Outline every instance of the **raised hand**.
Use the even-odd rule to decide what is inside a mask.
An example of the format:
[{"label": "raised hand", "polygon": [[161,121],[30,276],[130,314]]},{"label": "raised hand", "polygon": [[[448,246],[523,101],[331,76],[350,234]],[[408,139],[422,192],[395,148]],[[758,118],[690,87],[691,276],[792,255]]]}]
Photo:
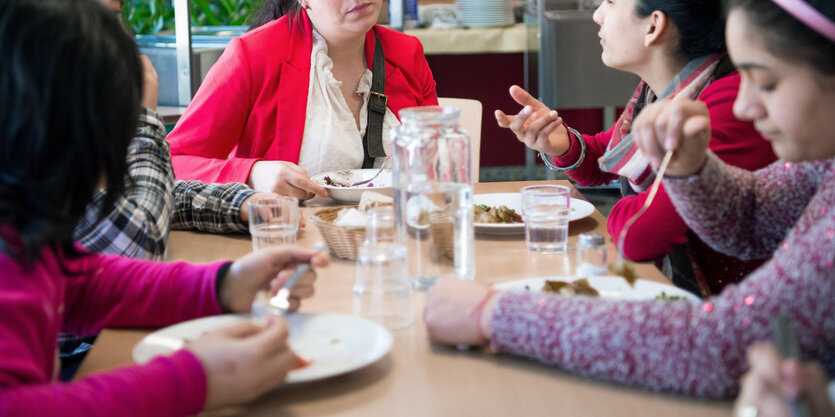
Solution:
[{"label": "raised hand", "polygon": [[688,99],[682,97],[671,100],[661,100],[644,108],[633,123],[631,132],[636,144],[645,156],[649,158],[654,168],[657,169],[667,150],[675,150],[665,175],[682,177],[692,175],[699,171],[704,164],[711,134],[709,114],[705,103]]},{"label": "raised hand", "polygon": [[570,145],[568,131],[561,118],[556,111],[550,109],[519,86],[514,85],[510,89],[510,96],[524,108],[518,114],[511,116],[499,110],[494,111],[499,126],[511,129],[516,135],[518,140],[530,148],[554,156],[559,156],[568,151]]},{"label": "raised hand", "polygon": [[284,161],[258,161],[253,166],[246,184],[257,191],[275,193],[281,195],[295,197],[301,200],[310,199],[317,195],[327,197],[328,193],[325,188],[311,180],[307,172],[296,164]]},{"label": "raised hand", "polygon": [[158,77],[157,73],[150,60],[147,55],[140,55],[140,60],[142,65],[143,75],[143,87],[142,106],[149,109],[156,111],[158,103],[158,92],[159,90]]}]

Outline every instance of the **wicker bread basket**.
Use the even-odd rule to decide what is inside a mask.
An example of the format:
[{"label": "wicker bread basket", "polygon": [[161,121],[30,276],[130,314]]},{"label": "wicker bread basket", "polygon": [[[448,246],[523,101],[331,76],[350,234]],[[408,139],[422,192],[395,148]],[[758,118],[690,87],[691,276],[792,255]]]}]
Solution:
[{"label": "wicker bread basket", "polygon": [[334,224],[339,211],[346,208],[357,208],[357,206],[339,207],[331,207],[318,210],[314,213],[311,219],[313,223],[317,226],[327,245],[332,255],[343,259],[356,260],[358,248],[362,245],[365,238],[365,226],[343,226]]}]

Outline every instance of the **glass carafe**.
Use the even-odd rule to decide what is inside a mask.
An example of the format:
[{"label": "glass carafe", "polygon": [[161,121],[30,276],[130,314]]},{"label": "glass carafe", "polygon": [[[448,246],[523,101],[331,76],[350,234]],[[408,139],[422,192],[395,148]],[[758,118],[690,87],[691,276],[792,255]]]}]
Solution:
[{"label": "glass carafe", "polygon": [[415,288],[424,289],[432,285],[438,277],[447,276],[470,279],[474,277],[474,242],[470,138],[458,124],[460,109],[449,107],[416,107],[400,110],[402,126],[393,130],[393,185],[398,238],[407,250],[410,280]]}]

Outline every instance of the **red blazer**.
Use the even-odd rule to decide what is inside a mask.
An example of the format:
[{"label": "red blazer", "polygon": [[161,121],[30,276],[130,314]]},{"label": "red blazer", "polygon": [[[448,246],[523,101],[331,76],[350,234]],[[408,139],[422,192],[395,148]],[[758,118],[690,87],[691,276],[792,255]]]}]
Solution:
[{"label": "red blazer", "polygon": [[[297,163],[302,143],[311,69],[312,27],[306,13],[302,11],[294,17],[288,15],[267,24],[231,41],[217,63],[212,67],[192,101],[172,132],[168,136],[176,178],[183,180],[201,180],[205,182],[246,182],[253,164],[259,160],[279,160]],[[421,45],[417,38],[376,25],[366,36],[365,48],[370,69],[372,64],[375,30],[385,51],[386,71],[386,93],[389,97],[388,107],[396,116],[401,108],[437,104],[436,86]]]},{"label": "red blazer", "polygon": [[[718,293],[726,284],[739,281],[763,261],[743,261],[715,251],[701,241],[690,231],[661,185],[651,206],[630,228],[624,242],[624,256],[635,261],[660,261],[678,246],[688,241],[692,263],[698,274],[704,278],[712,293]],[[707,147],[728,164],[749,170],[754,170],[765,167],[777,159],[771,146],[755,129],[752,122],[739,121],[733,114],[733,104],[738,92],[740,81],[739,73],[735,71],[709,84],[698,98],[708,106],[712,136]],[[566,173],[579,184],[595,186],[617,179],[618,175],[601,171],[598,165],[598,159],[605,151],[613,130],[592,135],[583,135],[587,146],[587,153],[583,163],[576,169]],[[617,242],[624,225],[643,205],[648,195],[647,191],[635,195],[627,196],[617,202],[610,213],[607,224],[610,235]],[[567,153],[553,160],[560,166],[570,166],[580,157],[580,145],[574,137]]]}]

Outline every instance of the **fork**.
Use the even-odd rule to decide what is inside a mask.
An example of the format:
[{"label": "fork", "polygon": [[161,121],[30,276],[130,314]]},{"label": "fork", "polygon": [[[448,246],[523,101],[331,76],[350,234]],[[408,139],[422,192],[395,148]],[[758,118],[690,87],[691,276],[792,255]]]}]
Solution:
[{"label": "fork", "polygon": [[[772,321],[772,329],[774,333],[774,341],[779,353],[782,358],[788,358],[799,359],[799,349],[796,337],[786,315],[781,311]],[[801,399],[794,399],[790,405],[792,417],[808,417],[810,414],[809,404],[805,401]]]},{"label": "fork", "polygon": [[[275,296],[270,297],[267,290],[258,291],[252,305],[251,314],[253,319],[264,320],[268,314],[285,315],[290,307],[289,296],[293,287],[304,274],[309,271],[311,267],[309,262],[299,263],[293,273],[279,290]],[[324,252],[325,246],[321,241],[312,246],[312,249],[318,252]]]},{"label": "fork", "polygon": [[350,187],[353,187],[366,184],[372,181],[378,177],[386,168],[386,165],[389,161],[391,156],[389,155],[383,162],[381,166],[375,174],[369,179],[357,182],[351,184]]},{"label": "fork", "polygon": [[648,196],[641,209],[628,220],[621,231],[617,244],[618,256],[617,265],[623,265],[623,247],[626,234],[631,226],[639,217],[645,213],[648,208],[652,203],[660,185],[662,179],[673,154],[673,149],[667,151],[660,165],[655,178],[650,188]]}]

